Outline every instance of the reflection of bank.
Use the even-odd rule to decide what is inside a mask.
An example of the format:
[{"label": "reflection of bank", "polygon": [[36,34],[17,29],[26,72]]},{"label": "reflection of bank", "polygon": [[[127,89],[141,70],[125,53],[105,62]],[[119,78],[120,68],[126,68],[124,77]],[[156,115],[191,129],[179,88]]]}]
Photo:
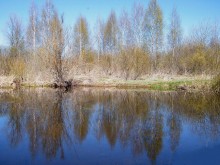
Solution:
[{"label": "reflection of bank", "polygon": [[[58,156],[64,159],[69,147],[77,147],[73,150],[79,150],[83,146],[83,142],[87,141],[95,137],[97,143],[102,142],[104,139],[113,151],[119,143],[123,148],[130,148],[135,156],[142,154],[147,155],[150,160],[155,163],[163,148],[169,144],[171,151],[175,152],[178,146],[182,130],[182,121],[186,119],[192,126],[194,133],[202,134],[208,137],[217,137],[219,132],[220,116],[218,111],[220,107],[220,99],[211,94],[201,96],[199,93],[190,94],[171,92],[151,92],[131,90],[120,90],[108,89],[108,90],[88,88],[84,90],[81,88],[76,88],[69,92],[65,93],[59,90],[46,89],[42,90],[20,90],[9,93],[4,93],[0,95],[0,115],[7,117],[8,122],[6,126],[10,144],[16,148],[22,141],[26,135],[29,139],[29,149],[33,156],[42,153],[49,159],[54,158]],[[170,141],[163,140],[167,134]]]}]

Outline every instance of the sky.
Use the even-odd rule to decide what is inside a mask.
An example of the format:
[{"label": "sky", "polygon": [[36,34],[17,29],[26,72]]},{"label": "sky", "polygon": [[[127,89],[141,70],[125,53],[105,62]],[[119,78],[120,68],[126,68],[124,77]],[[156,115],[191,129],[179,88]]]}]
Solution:
[{"label": "sky", "polygon": [[[134,3],[141,3],[146,10],[147,6],[150,0],[53,0],[55,7],[60,14],[64,14],[65,23],[72,26],[80,15],[86,17],[89,23],[91,30],[94,29],[94,24],[98,18],[103,18],[105,21],[109,14],[113,9],[119,16],[123,9],[124,9],[130,12]],[[181,18],[181,22],[184,34],[188,35],[189,30],[201,23],[213,21],[220,23],[220,0],[158,0],[163,12],[164,17],[165,29],[167,28],[169,21],[171,11],[175,5]],[[28,20],[28,15],[32,0],[2,0],[0,3],[0,45],[6,45],[8,44],[6,36],[7,23],[10,16],[16,14],[22,21],[25,26]],[[42,7],[46,0],[34,0],[40,10],[41,6]]]}]

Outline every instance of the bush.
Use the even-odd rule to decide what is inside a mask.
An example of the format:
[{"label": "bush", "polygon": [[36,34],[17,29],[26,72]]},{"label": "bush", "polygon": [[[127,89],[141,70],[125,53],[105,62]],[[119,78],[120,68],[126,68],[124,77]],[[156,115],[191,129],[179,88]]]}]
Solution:
[{"label": "bush", "polygon": [[12,58],[14,59],[9,59],[11,60],[10,63],[10,74],[13,75],[20,77],[23,77],[25,72],[26,66],[25,60],[21,58]]},{"label": "bush", "polygon": [[220,74],[219,74],[214,78],[212,88],[217,94],[220,94]]},{"label": "bush", "polygon": [[132,62],[133,62],[132,66],[133,78],[135,80],[141,76],[145,74],[149,71],[150,64],[150,60],[148,54],[141,49],[137,48],[138,49],[134,49],[133,54],[131,58]]}]

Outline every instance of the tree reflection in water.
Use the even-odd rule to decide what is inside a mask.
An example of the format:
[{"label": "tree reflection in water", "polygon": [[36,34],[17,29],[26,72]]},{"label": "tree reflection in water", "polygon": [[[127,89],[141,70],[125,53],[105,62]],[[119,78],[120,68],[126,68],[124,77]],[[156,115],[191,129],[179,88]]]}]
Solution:
[{"label": "tree reflection in water", "polygon": [[21,142],[24,135],[27,135],[29,139],[29,150],[34,158],[38,153],[43,153],[49,159],[59,156],[61,159],[65,159],[65,153],[69,150],[64,146],[74,146],[75,143],[82,145],[86,140],[88,135],[95,137],[97,141],[100,141],[105,138],[113,150],[117,142],[125,149],[130,148],[134,156],[145,154],[153,164],[156,162],[158,155],[162,152],[164,145],[164,139],[166,135],[169,137],[169,144],[171,152],[175,152],[179,146],[183,123],[187,122],[192,125],[192,131],[202,136],[206,136],[214,139],[219,137],[220,115],[220,99],[209,93],[205,94],[197,93],[155,92],[129,90],[103,89],[90,89],[78,88],[68,92],[60,90],[45,89],[9,91],[1,92],[0,99],[0,117],[7,116],[7,123],[6,127],[8,139],[12,147],[15,147]]}]

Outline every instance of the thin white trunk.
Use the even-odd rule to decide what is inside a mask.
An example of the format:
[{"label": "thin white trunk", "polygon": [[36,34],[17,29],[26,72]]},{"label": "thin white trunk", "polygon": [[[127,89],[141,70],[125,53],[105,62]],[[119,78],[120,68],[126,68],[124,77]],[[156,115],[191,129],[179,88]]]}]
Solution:
[{"label": "thin white trunk", "polygon": [[80,61],[82,61],[82,40],[81,27],[82,29],[81,24],[82,22],[80,20]]}]

